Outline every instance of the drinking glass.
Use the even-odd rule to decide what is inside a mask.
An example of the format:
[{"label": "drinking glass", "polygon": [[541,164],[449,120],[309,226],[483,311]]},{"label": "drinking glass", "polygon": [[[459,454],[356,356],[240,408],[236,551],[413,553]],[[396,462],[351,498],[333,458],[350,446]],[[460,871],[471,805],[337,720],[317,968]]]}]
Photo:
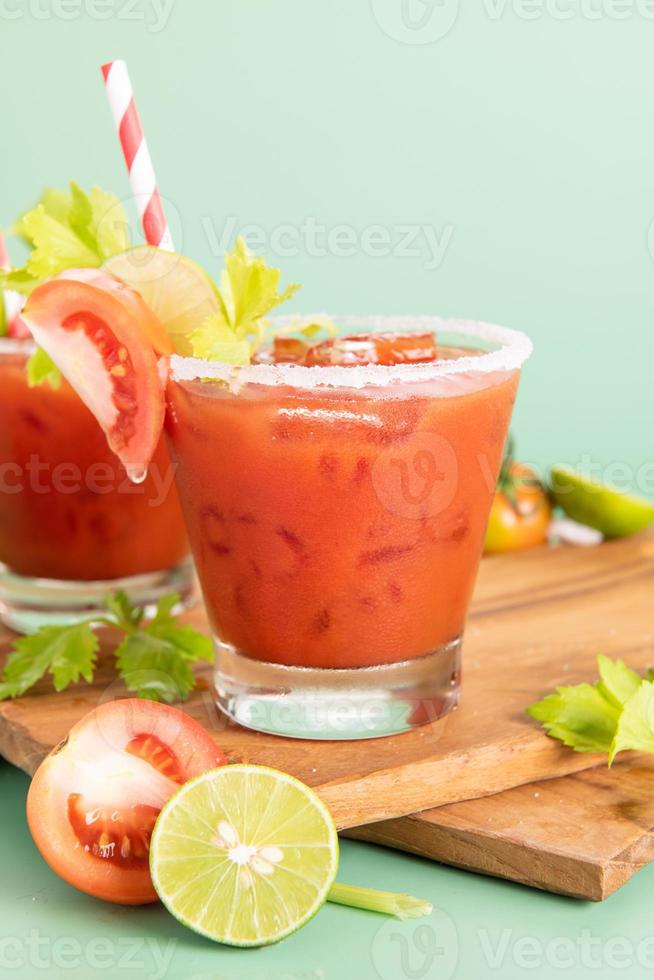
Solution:
[{"label": "drinking glass", "polygon": [[526,335],[493,325],[424,317],[339,317],[344,333],[437,331],[438,359],[420,364],[309,367],[265,362],[239,367],[175,356],[168,388],[166,429],[192,548],[216,647],[215,689],[218,706],[243,726],[289,736],[332,739],[371,737],[404,731],[443,716],[458,702],[462,637],[522,364],[532,349]]},{"label": "drinking glass", "polygon": [[134,602],[149,607],[163,594],[176,590],[187,603],[193,592],[193,573],[172,467],[162,437],[144,484],[132,485],[116,456],[109,450],[105,436],[88,409],[65,381],[55,390],[47,384],[29,388],[25,365],[34,348],[32,342],[1,338],[0,343],[0,620],[18,631],[31,632],[40,626],[89,618],[103,606],[109,592],[122,587]]}]

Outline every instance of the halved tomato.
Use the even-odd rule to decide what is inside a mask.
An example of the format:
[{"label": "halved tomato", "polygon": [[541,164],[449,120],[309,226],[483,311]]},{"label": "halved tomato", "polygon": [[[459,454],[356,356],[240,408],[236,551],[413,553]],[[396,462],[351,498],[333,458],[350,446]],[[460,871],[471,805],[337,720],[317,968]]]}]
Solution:
[{"label": "halved tomato", "polygon": [[158,900],[149,874],[149,842],[154,824],[164,802],[185,781],[227,761],[213,739],[198,722],[176,708],[145,700],[127,699],[108,702],[89,713],[72,728],[67,738],[42,762],[31,783],[27,800],[27,818],[34,841],[49,866],[69,884],[95,897],[120,904],[143,904]]},{"label": "halved tomato", "polygon": [[164,412],[162,377],[158,355],[172,352],[170,338],[139,294],[108,274],[96,269],[70,269],[43,283],[32,292],[21,314],[36,341],[49,355],[96,418],[106,435],[110,447],[120,459],[129,475],[136,480],[142,480],[161,434]]}]

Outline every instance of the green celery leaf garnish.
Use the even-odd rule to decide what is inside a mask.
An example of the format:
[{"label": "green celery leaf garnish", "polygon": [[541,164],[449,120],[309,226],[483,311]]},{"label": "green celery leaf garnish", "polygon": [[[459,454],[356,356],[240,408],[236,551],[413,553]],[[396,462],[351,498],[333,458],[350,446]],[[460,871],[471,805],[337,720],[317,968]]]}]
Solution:
[{"label": "green celery leaf garnish", "polygon": [[8,327],[6,307],[5,299],[1,289],[0,291],[0,337],[6,336],[8,332]]},{"label": "green celery leaf garnish", "polygon": [[45,351],[41,348],[38,348],[29,358],[27,364],[27,377],[29,387],[35,387],[47,382],[52,388],[56,389],[60,387],[62,378],[61,373],[56,365]]},{"label": "green celery leaf garnish", "polygon": [[614,661],[603,655],[599,655],[597,659],[601,679],[597,686],[605,698],[614,704],[617,708],[621,708],[625,704],[641,685],[642,679],[635,671],[625,665],[621,659]]},{"label": "green celery leaf garnish", "polygon": [[643,680],[640,685],[626,702],[620,715],[614,739],[610,748],[609,757],[610,766],[617,753],[624,750],[632,750],[650,753],[654,753],[654,682]]},{"label": "green celery leaf garnish", "polygon": [[270,311],[293,296],[299,288],[299,284],[292,284],[279,293],[280,270],[267,266],[262,258],[253,256],[242,238],[238,238],[234,250],[225,257],[225,268],[222,273],[218,290],[219,311],[209,317],[189,336],[194,356],[206,359],[220,360],[235,364],[244,364],[249,362],[253,350],[266,334],[269,326],[265,318]]},{"label": "green celery leaf garnish", "polygon": [[207,360],[215,360],[234,365],[244,365],[250,362],[252,346],[248,339],[239,339],[235,332],[226,324],[221,314],[210,314],[189,337],[194,356]]},{"label": "green celery leaf garnish", "polygon": [[529,707],[526,712],[532,717],[541,722],[548,734],[579,752],[609,752],[617,727],[620,711],[615,705],[605,698],[598,687],[585,683],[574,686],[558,687],[556,692]]},{"label": "green celery leaf garnish", "polygon": [[584,683],[568,687],[559,687],[556,692],[529,707],[526,712],[541,723],[549,735],[580,752],[607,752],[610,766],[618,752],[628,750],[654,753],[654,670],[650,669],[646,680],[619,659],[614,661],[600,654],[598,661],[600,680],[594,685]]},{"label": "green celery leaf garnish", "polygon": [[140,697],[169,702],[185,699],[195,686],[196,681],[191,667],[193,663],[213,660],[213,645],[211,639],[184,625],[179,625],[172,611],[179,603],[180,596],[175,593],[165,596],[159,601],[154,618],[145,622],[142,608],[133,606],[124,592],[116,592],[106,600],[108,615],[99,615],[93,622],[42,628],[37,634],[18,639],[7,659],[0,683],[0,700],[21,696],[48,672],[52,675],[55,689],[59,691],[82,678],[92,682],[99,643],[92,626],[104,625],[116,628],[125,634],[115,651],[116,666],[127,687]]},{"label": "green celery leaf garnish", "polygon": [[128,634],[116,650],[118,670],[129,690],[136,692],[138,696],[169,703],[186,698],[195,685],[195,679],[190,665],[202,660],[209,661],[213,659],[213,645],[210,638],[198,633],[189,626],[179,626],[171,611],[179,601],[179,595],[170,594],[159,601],[154,618],[145,626]]},{"label": "green celery leaf garnish", "polygon": [[90,682],[93,677],[98,647],[98,641],[89,623],[43,627],[35,634],[18,639],[6,662],[0,687],[0,700],[21,696],[48,672],[52,675],[55,690],[60,691],[81,677]]},{"label": "green celery leaf garnish", "polygon": [[31,246],[31,252],[22,268],[2,274],[2,282],[4,286],[27,294],[42,280],[69,268],[98,267],[110,256],[125,250],[129,245],[127,232],[128,222],[125,210],[117,197],[94,186],[88,194],[72,181],[68,192],[52,189],[46,190],[37,205],[18,219],[14,231]]}]

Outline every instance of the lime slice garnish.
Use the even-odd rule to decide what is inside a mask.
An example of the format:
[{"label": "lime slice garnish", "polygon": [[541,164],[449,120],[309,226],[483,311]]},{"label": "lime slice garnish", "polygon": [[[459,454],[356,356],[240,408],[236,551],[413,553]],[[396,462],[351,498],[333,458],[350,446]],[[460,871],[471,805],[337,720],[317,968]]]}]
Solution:
[{"label": "lime slice garnish", "polygon": [[245,764],[232,764],[209,771],[182,786],[165,804],[156,823],[150,846],[150,868],[154,887],[165,906],[182,924],[214,940],[236,946],[261,946],[278,941],[304,925],[324,904],[337,872],[339,851],[337,833],[329,811],[312,790],[293,777],[270,768]]},{"label": "lime slice garnish", "polygon": [[189,332],[197,328],[207,316],[218,311],[219,305],[214,284],[202,268],[184,256],[161,250],[154,246],[144,245],[134,247],[111,257],[104,263],[103,268],[139,292],[171,336],[177,353],[183,355],[192,354],[192,348],[186,338]]},{"label": "lime slice garnish", "polygon": [[552,468],[551,475],[552,492],[557,502],[569,517],[581,523],[601,531],[606,537],[620,537],[630,535],[646,528],[654,519],[654,504],[646,499],[626,493],[614,487],[594,481],[569,468],[556,466]]}]

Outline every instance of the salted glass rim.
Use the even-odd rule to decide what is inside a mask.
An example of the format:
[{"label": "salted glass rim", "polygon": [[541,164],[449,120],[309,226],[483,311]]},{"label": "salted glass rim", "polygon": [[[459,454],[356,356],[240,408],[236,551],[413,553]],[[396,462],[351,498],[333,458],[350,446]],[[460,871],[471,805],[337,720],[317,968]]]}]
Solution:
[{"label": "salted glass rim", "polygon": [[[329,319],[345,328],[364,329],[373,332],[426,330],[458,335],[500,345],[495,350],[425,363],[388,365],[316,366],[262,363],[236,366],[225,363],[175,355],[171,359],[171,375],[174,381],[190,381],[200,379],[222,380],[230,383],[309,388],[316,386],[358,388],[431,380],[463,374],[507,373],[520,369],[533,350],[532,342],[523,332],[486,322],[426,315],[350,315],[329,315]],[[279,329],[293,327],[300,329],[302,324],[324,320],[327,314],[273,316],[269,322]]]}]

